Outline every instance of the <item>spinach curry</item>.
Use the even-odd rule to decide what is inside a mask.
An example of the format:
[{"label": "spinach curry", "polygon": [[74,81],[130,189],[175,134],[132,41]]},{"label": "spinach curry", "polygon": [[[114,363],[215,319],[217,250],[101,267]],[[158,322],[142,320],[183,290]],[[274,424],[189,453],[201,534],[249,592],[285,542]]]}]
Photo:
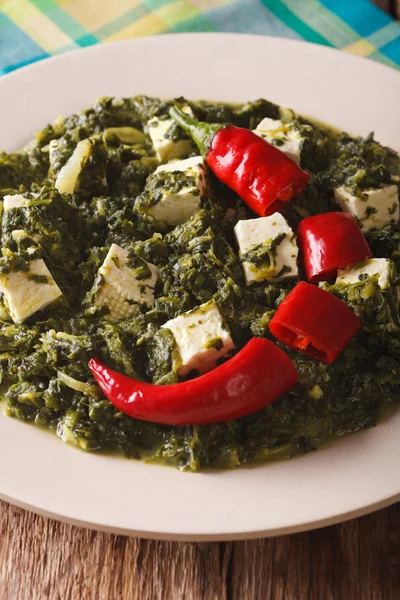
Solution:
[{"label": "spinach curry", "polygon": [[[176,99],[172,102],[140,96],[126,99],[101,98],[90,109],[56,121],[39,132],[20,153],[0,153],[0,193],[2,216],[0,375],[6,394],[6,415],[54,429],[61,438],[87,451],[116,451],[130,457],[166,462],[193,471],[210,466],[228,468],[255,461],[288,457],[316,449],[321,442],[375,425],[383,405],[400,403],[400,278],[400,227],[394,218],[383,226],[363,229],[374,257],[391,259],[390,284],[380,285],[379,274],[363,274],[353,283],[338,281],[319,284],[345,302],[361,320],[362,329],[331,366],[279,345],[293,359],[300,381],[272,405],[239,420],[214,425],[173,427],[136,420],[117,411],[96,386],[87,364],[95,356],[115,370],[147,382],[165,385],[196,376],[195,370],[180,375],[174,358],[175,340],[170,329],[162,327],[166,322],[209,301],[215,301],[238,352],[253,336],[272,339],[268,326],[278,307],[304,274],[299,255],[299,277],[280,272],[278,277],[247,282],[243,268],[245,261],[254,269],[271,270],[282,236],[240,255],[233,231],[237,222],[256,217],[239,197],[206,170],[198,183],[194,168],[178,171],[158,168],[174,159],[188,159],[199,155],[188,136],[167,114],[173,103],[202,121],[231,124],[255,130],[262,121],[280,123],[271,141],[283,150],[289,143],[288,155],[296,151],[300,166],[311,174],[306,189],[281,211],[293,231],[306,216],[341,210],[333,191],[345,186],[357,200],[365,191],[399,184],[400,156],[376,142],[372,134],[363,139],[333,132],[265,100],[236,105]],[[123,297],[123,310],[104,294],[106,257],[112,247],[120,248],[110,261],[119,269],[123,260],[142,282],[138,289],[141,301],[129,294]],[[162,210],[163,200],[180,195],[185,199],[181,207]],[[220,338],[208,342],[211,349],[220,345]],[[33,286],[34,304],[27,302]],[[371,206],[366,218],[378,210]]]}]

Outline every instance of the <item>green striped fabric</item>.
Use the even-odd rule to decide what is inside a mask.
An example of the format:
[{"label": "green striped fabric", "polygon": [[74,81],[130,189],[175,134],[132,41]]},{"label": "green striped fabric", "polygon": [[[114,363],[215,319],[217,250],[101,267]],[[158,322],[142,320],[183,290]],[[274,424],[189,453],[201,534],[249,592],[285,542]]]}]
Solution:
[{"label": "green striped fabric", "polygon": [[139,36],[170,32],[216,31],[264,34],[304,40],[341,49],[346,52],[370,58],[396,68],[400,68],[400,25],[367,0],[115,0],[0,0],[0,76],[19,67],[62,52],[99,43]]}]

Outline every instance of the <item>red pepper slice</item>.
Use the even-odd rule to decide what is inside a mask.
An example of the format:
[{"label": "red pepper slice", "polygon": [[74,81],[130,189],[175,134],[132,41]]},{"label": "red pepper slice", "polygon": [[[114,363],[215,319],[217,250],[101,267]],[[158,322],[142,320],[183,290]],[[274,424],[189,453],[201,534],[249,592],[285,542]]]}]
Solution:
[{"label": "red pepper slice", "polygon": [[299,194],[305,187],[309,179],[309,175],[277,148],[248,129],[240,128],[231,125],[203,123],[190,118],[174,106],[170,111],[171,115],[196,143],[210,168],[220,180],[231,188],[248,204],[250,208],[260,216],[267,216],[282,209],[283,204]]},{"label": "red pepper slice", "polygon": [[344,268],[350,265],[373,256],[368,244],[356,221],[349,213],[338,212],[320,214],[306,218],[299,224],[297,232],[300,247],[302,251],[307,278],[311,282],[315,283],[321,281],[335,279],[338,268]]},{"label": "red pepper slice", "polygon": [[355,314],[350,310],[346,304],[332,294],[316,286],[301,281],[279,306],[269,325],[271,333],[281,342],[327,364],[331,364],[361,328],[361,323]]},{"label": "red pepper slice", "polygon": [[187,382],[163,386],[149,384],[133,379],[109,369],[96,359],[90,359],[89,367],[105,395],[117,409],[135,418],[147,421],[170,425],[208,424],[233,420],[258,410],[277,399],[297,382],[298,376],[294,365],[287,355],[269,340],[254,337],[238,354],[209,373]]}]

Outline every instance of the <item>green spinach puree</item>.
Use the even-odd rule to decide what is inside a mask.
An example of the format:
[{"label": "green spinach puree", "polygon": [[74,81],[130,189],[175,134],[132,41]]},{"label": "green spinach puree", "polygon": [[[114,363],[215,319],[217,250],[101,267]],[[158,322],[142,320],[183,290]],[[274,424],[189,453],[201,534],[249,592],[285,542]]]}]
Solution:
[{"label": "green spinach puree", "polygon": [[[160,328],[167,321],[214,298],[231,333],[237,351],[253,336],[271,338],[268,325],[277,308],[297,282],[297,277],[246,286],[233,230],[238,220],[255,217],[240,198],[209,174],[208,191],[200,211],[178,226],[157,226],[145,210],[159,201],[160,183],[152,174],[160,163],[150,138],[148,122],[153,118],[166,119],[172,102],[141,96],[125,99],[101,98],[88,110],[57,120],[40,131],[20,153],[0,153],[0,197],[23,194],[24,205],[2,209],[2,252],[0,276],[14,271],[27,272],[38,251],[63,295],[19,324],[12,321],[4,296],[0,305],[0,377],[6,392],[6,415],[53,429],[62,439],[88,451],[116,451],[130,457],[164,462],[195,471],[209,466],[229,468],[252,462],[284,458],[314,450],[324,441],[376,425],[383,405],[400,403],[400,278],[395,274],[389,287],[381,290],[376,276],[363,278],[355,284],[322,284],[346,302],[362,321],[362,330],[330,367],[283,347],[297,367],[300,382],[271,406],[234,422],[207,426],[168,427],[135,420],[117,411],[98,389],[86,365],[93,355],[115,370],[159,385],[180,381],[173,365],[174,338],[169,330]],[[294,231],[303,217],[340,209],[333,199],[333,189],[344,184],[357,192],[399,182],[400,166],[399,155],[375,141],[372,133],[363,139],[329,130],[264,100],[238,105],[190,101],[180,98],[173,102],[190,108],[198,120],[227,123],[253,129],[266,117],[287,122],[303,135],[300,165],[312,174],[305,192],[287,205],[283,214]],[[117,321],[107,320],[107,308],[94,310],[93,288],[97,272],[113,242],[129,251],[146,278],[146,262],[158,267],[154,308],[138,303],[127,318]],[[400,225],[392,224],[365,234],[375,257],[390,258],[400,270]],[[68,193],[71,184],[59,175],[81,141],[89,139],[76,187]],[[170,143],[187,143],[183,159],[198,154],[178,125],[165,132]],[[169,191],[179,191],[180,185],[168,172],[162,180]],[[259,251],[259,262],[273,259],[274,245]],[[48,276],[31,274],[31,282],[45,284]],[[17,239],[11,233],[23,229],[29,237]]]}]

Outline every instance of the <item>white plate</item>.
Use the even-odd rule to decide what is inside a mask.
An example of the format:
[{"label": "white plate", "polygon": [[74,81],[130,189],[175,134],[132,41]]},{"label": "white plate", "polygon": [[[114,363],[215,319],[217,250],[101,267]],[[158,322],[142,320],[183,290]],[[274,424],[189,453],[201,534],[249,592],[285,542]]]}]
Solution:
[{"label": "white plate", "polygon": [[[69,522],[109,531],[155,538],[206,540],[276,535],[324,525],[365,513],[400,499],[400,416],[399,412],[376,428],[349,437],[307,456],[275,464],[231,471],[196,474],[78,451],[36,428],[0,415],[0,496],[16,504]],[[398,72],[371,62],[319,46],[275,38],[225,34],[186,34],[137,39],[110,45],[104,45],[60,56],[23,69],[0,80],[0,147],[10,150],[19,148],[35,131],[60,114],[65,115],[88,106],[100,95],[130,96],[141,93],[167,97],[180,96],[231,101],[243,101],[264,97],[358,134],[365,134],[374,129],[380,142],[399,148],[399,118],[400,78]]]}]

